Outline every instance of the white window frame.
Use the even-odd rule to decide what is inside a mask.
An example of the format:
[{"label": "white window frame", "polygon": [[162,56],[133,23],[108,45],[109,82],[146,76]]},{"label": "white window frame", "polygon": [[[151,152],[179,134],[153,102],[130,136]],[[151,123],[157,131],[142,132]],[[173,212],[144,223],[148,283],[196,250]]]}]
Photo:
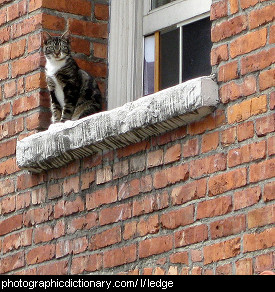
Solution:
[{"label": "white window frame", "polygon": [[143,72],[144,50],[144,37],[158,31],[175,25],[179,27],[206,17],[210,15],[210,8],[213,0],[177,0],[152,10],[151,9],[151,0],[111,0],[110,17],[109,59],[108,94],[108,110],[112,109],[143,96]]}]

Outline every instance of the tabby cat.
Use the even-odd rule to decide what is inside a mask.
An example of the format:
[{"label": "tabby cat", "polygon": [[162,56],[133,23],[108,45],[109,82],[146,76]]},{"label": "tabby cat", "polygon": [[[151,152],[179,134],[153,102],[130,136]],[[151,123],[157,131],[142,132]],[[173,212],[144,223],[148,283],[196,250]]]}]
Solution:
[{"label": "tabby cat", "polygon": [[46,60],[46,77],[48,88],[50,92],[51,100],[52,122],[64,122],[67,120],[76,120],[92,114],[101,111],[102,107],[102,97],[95,79],[85,71],[79,68],[76,62],[71,55],[70,43],[67,31],[66,33],[61,36],[52,36],[47,33],[43,49]]}]

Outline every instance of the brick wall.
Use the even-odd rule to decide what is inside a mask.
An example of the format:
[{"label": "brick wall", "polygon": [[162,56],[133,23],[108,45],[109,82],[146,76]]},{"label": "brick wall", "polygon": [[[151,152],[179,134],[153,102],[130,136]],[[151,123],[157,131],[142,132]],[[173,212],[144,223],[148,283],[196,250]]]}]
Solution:
[{"label": "brick wall", "polygon": [[[32,174],[17,167],[15,157],[16,140],[49,126],[48,94],[45,90],[43,66],[45,62],[41,53],[42,29],[58,33],[68,28],[72,31],[72,42],[79,64],[97,77],[104,92],[106,77],[106,56],[108,8],[107,1],[94,1],[82,0],[68,1],[24,0],[20,1],[0,0],[0,223],[0,273],[21,274],[83,274],[87,273],[128,274],[257,274],[265,270],[274,270],[274,127],[274,68],[272,64],[274,52],[274,28],[272,24],[271,1],[249,0],[230,0],[214,1],[211,10],[213,47],[211,57],[213,68],[218,74],[221,104],[213,114],[200,121],[170,132],[124,148],[101,153],[73,162],[66,166],[38,174]],[[81,5],[73,6],[76,1]]]}]

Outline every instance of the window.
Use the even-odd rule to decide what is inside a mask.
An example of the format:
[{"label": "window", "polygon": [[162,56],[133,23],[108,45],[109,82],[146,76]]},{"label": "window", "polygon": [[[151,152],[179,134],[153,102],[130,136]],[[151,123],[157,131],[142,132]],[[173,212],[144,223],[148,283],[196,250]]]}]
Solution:
[{"label": "window", "polygon": [[108,103],[108,108],[111,109],[150,93],[166,88],[195,77],[211,74],[210,61],[210,50],[211,50],[209,13],[212,0],[130,0],[126,1],[111,0],[111,14],[109,58]]},{"label": "window", "polygon": [[[164,17],[164,13],[171,15],[176,14],[176,10],[181,7],[177,5],[185,5],[188,1],[153,0],[149,11],[144,15],[145,23],[144,29],[149,31],[161,28],[150,35],[145,35],[144,46],[144,61],[143,84],[143,94],[146,95],[175,85],[190,79],[201,76],[211,74],[210,55],[212,45],[210,36],[211,30],[211,23],[207,12],[196,16],[184,22],[179,22],[179,17],[175,16],[175,24],[171,24],[172,19],[169,19],[167,24],[162,21],[157,23],[156,18]],[[154,25],[151,24],[153,20]]]}]

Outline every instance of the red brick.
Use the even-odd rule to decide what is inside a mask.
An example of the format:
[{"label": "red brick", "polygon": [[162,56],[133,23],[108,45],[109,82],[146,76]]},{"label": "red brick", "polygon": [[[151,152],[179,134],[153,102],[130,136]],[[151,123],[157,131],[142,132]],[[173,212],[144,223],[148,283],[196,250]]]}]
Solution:
[{"label": "red brick", "polygon": [[265,46],[267,39],[267,30],[268,29],[264,28],[263,29],[256,31],[250,32],[244,35],[239,37],[230,43],[230,55],[233,59],[237,56],[245,54],[264,46]]},{"label": "red brick", "polygon": [[[10,113],[11,109],[11,105],[10,103],[6,103],[1,105],[0,120],[1,121],[5,119],[6,119],[6,118]],[[1,157],[1,153],[0,155]]]},{"label": "red brick", "polygon": [[0,203],[0,209],[2,214],[5,214],[13,212],[16,210],[16,197],[14,196],[7,196],[9,197],[4,197]]},{"label": "red brick", "polygon": [[[90,16],[91,10],[91,4],[89,1],[85,0],[77,0],[77,2],[74,0],[60,0],[56,2],[49,0],[43,0],[42,5],[43,8],[48,8],[54,10],[75,14],[86,16]],[[32,0],[30,4],[31,5],[31,9],[35,9],[37,4],[35,2],[37,1]]]},{"label": "red brick", "polygon": [[99,20],[108,20],[109,18],[109,7],[108,5],[100,4],[95,4],[95,17]]},{"label": "red brick", "polygon": [[63,194],[67,195],[71,193],[78,193],[79,191],[79,185],[80,181],[78,176],[76,177],[74,177],[66,179],[65,180],[63,184]]},{"label": "red brick", "polygon": [[147,141],[141,141],[143,142],[136,143],[117,150],[117,157],[120,159],[124,157],[126,157],[137,153],[145,150],[149,148],[149,142]]},{"label": "red brick", "polygon": [[52,15],[43,13],[42,16],[42,24],[43,28],[48,29],[63,31],[65,30],[66,21],[63,17],[59,17],[55,15]]},{"label": "red brick", "polygon": [[210,15],[210,19],[213,20],[227,16],[228,5],[228,1],[227,0],[223,0],[212,4],[211,6]]},{"label": "red brick", "polygon": [[16,60],[12,62],[12,77],[17,77],[17,76],[25,74],[39,68],[41,65],[41,57],[40,53],[35,53],[33,54],[28,56],[22,59]]},{"label": "red brick", "polygon": [[275,69],[273,68],[274,69],[267,70],[260,73],[259,77],[259,81],[260,89],[263,90],[264,90],[271,87],[275,86]]},{"label": "red brick", "polygon": [[174,229],[179,227],[180,226],[184,226],[190,224],[194,222],[194,207],[195,206],[191,205],[190,206],[182,208],[178,210],[168,212],[161,215],[160,220],[161,224],[164,229]]},{"label": "red brick", "polygon": [[0,181],[0,197],[9,194],[13,193],[15,189],[15,185],[13,180],[8,178],[6,178],[2,181]]},{"label": "red brick", "polygon": [[106,44],[97,43],[93,43],[93,49],[94,57],[98,58],[107,59],[108,55],[108,48]]},{"label": "red brick", "polygon": [[254,124],[251,120],[250,122],[246,122],[238,125],[237,128],[237,133],[238,141],[240,142],[248,139],[253,137],[254,135]]},{"label": "red brick", "polygon": [[17,41],[10,44],[10,58],[12,59],[20,57],[24,55],[26,46],[26,39],[22,39],[22,40]]},{"label": "red brick", "polygon": [[24,215],[24,217],[23,222],[26,227],[30,227],[40,223],[48,221],[52,219],[53,213],[52,215],[53,209],[53,208],[51,205],[47,205],[47,206],[34,209],[29,209]]},{"label": "red brick", "polygon": [[189,260],[188,259],[188,252],[184,251],[186,252],[179,252],[175,253],[170,256],[170,262],[176,264],[184,264],[188,265]]},{"label": "red brick", "polygon": [[138,216],[140,215],[149,213],[166,208],[167,206],[168,208],[168,201],[169,197],[167,192],[162,192],[164,193],[153,195],[149,195],[142,198],[143,199],[135,200],[133,203],[133,216]]},{"label": "red brick", "polygon": [[258,255],[255,260],[255,271],[256,273],[260,273],[267,270],[271,271],[274,270],[274,255],[273,253],[270,253],[266,254]]},{"label": "red brick", "polygon": [[250,182],[256,182],[270,178],[274,177],[275,175],[275,158],[261,162],[257,164],[252,164],[250,167],[250,173],[249,171],[250,177],[249,175]]},{"label": "red brick", "polygon": [[65,261],[60,261],[43,265],[44,266],[38,266],[37,269],[37,275],[67,275],[68,273],[68,268],[69,264],[67,260],[63,260]]},{"label": "red brick", "polygon": [[223,61],[227,61],[229,57],[228,49],[228,45],[226,44],[222,45],[221,45],[215,48],[212,48],[211,53],[211,65],[217,65],[221,63]]},{"label": "red brick", "polygon": [[201,177],[201,176],[209,174],[226,169],[226,155],[224,154],[217,154],[215,155],[209,156],[205,158],[198,159],[190,163],[190,177],[195,178]]},{"label": "red brick", "polygon": [[86,208],[89,210],[102,206],[102,205],[111,203],[117,201],[117,197],[118,193],[117,188],[116,186],[112,187],[111,187],[100,190],[86,195]]},{"label": "red brick", "polygon": [[87,230],[97,225],[98,216],[96,212],[90,212],[86,215],[83,215],[79,217],[73,218],[68,221],[67,228],[67,233],[72,234],[70,233],[74,233],[79,230]]},{"label": "red brick", "polygon": [[102,266],[102,255],[100,254],[95,254],[91,255],[87,255],[78,257],[73,257],[71,267],[71,274],[81,274],[86,271],[89,272],[93,272],[99,270]]},{"label": "red brick", "polygon": [[239,6],[238,0],[229,0],[230,8],[231,15],[232,14],[234,14],[239,11],[239,9],[238,4]]},{"label": "red brick", "polygon": [[230,124],[243,121],[251,117],[252,116],[257,115],[263,113],[267,111],[267,97],[266,95],[262,95],[262,96],[242,101],[242,102],[229,107],[228,110],[228,121]]},{"label": "red brick", "polygon": [[26,77],[25,79],[26,85],[25,84],[26,92],[32,91],[38,88],[45,89],[46,87],[46,80],[45,73],[43,72],[39,72],[32,75]]},{"label": "red brick", "polygon": [[249,21],[249,25],[250,29],[253,29],[260,26],[273,21],[274,19],[274,11],[275,7],[273,2],[273,5],[266,6],[262,8],[256,10],[256,9],[250,12],[249,15],[248,19]]},{"label": "red brick", "polygon": [[184,230],[178,231],[176,232],[174,236],[175,238],[175,247],[181,247],[193,244],[202,242],[208,239],[208,232],[207,225],[203,224],[201,225],[197,225],[197,226],[185,228]]},{"label": "red brick", "polygon": [[263,226],[270,224],[273,224],[275,221],[275,205],[271,205],[265,207],[256,209],[249,212],[248,211],[247,218],[247,224],[248,228],[251,228]]},{"label": "red brick", "polygon": [[118,248],[107,251],[104,252],[103,257],[103,267],[105,268],[109,268],[118,266],[133,262],[137,259],[136,252],[137,248],[135,243],[131,245]]},{"label": "red brick", "polygon": [[267,184],[266,184],[264,188],[264,192],[263,197],[264,201],[267,202],[273,200],[275,200],[275,182],[271,182]]},{"label": "red brick", "polygon": [[189,175],[189,166],[186,164],[182,164],[184,165],[175,166],[155,173],[153,179],[153,183],[155,188],[157,189],[165,187],[168,185],[173,184],[176,182],[182,181],[188,179]]},{"label": "red brick", "polygon": [[197,212],[197,220],[200,219],[209,217],[213,217],[223,215],[231,211],[232,209],[232,200],[230,196],[225,196],[227,197],[219,197],[212,200],[208,200],[198,203]]},{"label": "red brick", "polygon": [[243,240],[243,252],[248,252],[255,251],[272,247],[275,245],[275,228],[271,228],[263,231],[259,233],[245,234],[244,233]]},{"label": "red brick", "polygon": [[254,6],[260,1],[258,0],[240,0],[240,4],[242,9],[244,9],[248,8],[252,6]]},{"label": "red brick", "polygon": [[0,81],[3,80],[7,79],[8,78],[9,70],[8,64],[3,64],[5,65],[0,65]]},{"label": "red brick", "polygon": [[226,63],[226,64],[219,67],[218,76],[218,81],[221,82],[225,82],[229,81],[233,79],[237,79],[238,77],[238,62],[236,61],[232,61],[234,62]]},{"label": "red brick", "polygon": [[22,118],[14,119],[13,120],[8,122],[1,125],[0,126],[0,140],[4,138],[11,137],[23,131],[24,127],[24,119],[21,117]]},{"label": "red brick", "polygon": [[228,156],[228,166],[231,167],[241,164],[249,162],[266,157],[266,141],[263,141],[252,144],[245,145],[237,149],[233,149],[229,151]]},{"label": "red brick", "polygon": [[183,146],[183,155],[184,157],[188,157],[195,156],[199,154],[199,145],[198,140],[196,137],[195,139],[191,139],[187,140],[185,144]]},{"label": "red brick", "polygon": [[222,133],[221,131],[221,144],[224,146],[228,146],[235,143],[237,134],[236,131],[236,127],[232,127],[228,129],[223,131]]},{"label": "red brick", "polygon": [[16,148],[16,139],[14,139],[1,143],[0,144],[0,158],[7,157],[11,155],[15,154]]},{"label": "red brick", "polygon": [[209,152],[209,151],[217,149],[217,148],[219,144],[219,132],[215,132],[208,134],[204,134],[202,137],[201,152],[204,153]]},{"label": "red brick", "polygon": [[18,248],[23,247],[31,245],[32,241],[32,230],[30,229],[26,229],[28,230],[21,231],[14,234],[8,235],[4,238],[3,243],[3,252],[6,253],[15,250],[20,249]]},{"label": "red brick", "polygon": [[261,70],[269,66],[273,63],[274,63],[274,59],[273,57],[275,54],[275,48],[271,48],[271,49],[262,51],[253,55],[245,57],[241,60],[241,74],[244,75],[248,73],[256,71]]},{"label": "red brick", "polygon": [[17,3],[16,3],[12,5],[7,8],[7,20],[8,22],[24,15],[27,13],[27,2],[28,1],[24,0]]},{"label": "red brick", "polygon": [[106,23],[93,23],[86,21],[74,19],[69,19],[69,29],[72,34],[81,35],[83,35],[94,38],[107,38],[108,36],[108,27]]},{"label": "red brick", "polygon": [[258,136],[264,136],[267,134],[275,131],[275,114],[272,114],[272,115],[257,119],[256,122],[256,132]]},{"label": "red brick", "polygon": [[194,135],[201,134],[208,130],[212,130],[224,124],[225,122],[225,115],[223,111],[216,110],[214,114],[210,115],[209,115],[205,118],[204,119],[197,122],[191,123],[193,124],[188,125],[188,132],[190,135]]},{"label": "red brick", "polygon": [[28,96],[22,97],[18,99],[13,102],[13,115],[17,115],[21,113],[25,112],[38,107],[40,103],[39,96],[35,95],[30,95],[32,96]]},{"label": "red brick", "polygon": [[258,187],[253,187],[240,191],[234,193],[234,210],[237,210],[251,206],[259,202],[259,201],[261,197],[261,189]]},{"label": "red brick", "polygon": [[247,28],[247,20],[245,15],[241,15],[233,18],[227,21],[227,20],[213,27],[211,33],[211,38],[214,43],[232,36],[237,34],[243,31]]},{"label": "red brick", "polygon": [[116,205],[118,206],[102,209],[99,213],[99,223],[100,225],[104,225],[121,221],[121,220],[125,220],[131,217],[132,215],[132,208],[131,204],[127,203],[126,204]]},{"label": "red brick", "polygon": [[233,189],[235,189],[246,185],[246,183],[247,175],[245,167],[241,169],[233,170],[233,171],[225,173],[220,174],[210,178],[209,181],[209,195],[212,196],[218,195]]},{"label": "red brick", "polygon": [[26,263],[29,265],[31,265],[39,263],[50,260],[50,259],[54,258],[55,254],[55,245],[51,244],[53,245],[47,245],[36,247],[29,251],[26,255]]},{"label": "red brick", "polygon": [[275,25],[274,25],[270,27],[270,37],[269,42],[270,44],[274,44],[275,42]]},{"label": "red brick", "polygon": [[211,245],[204,247],[203,251],[204,253],[204,265],[208,264],[233,257],[237,256],[240,252],[240,238],[234,238],[229,240]]},{"label": "red brick", "polygon": [[51,123],[50,119],[51,117],[51,113],[49,112],[44,112],[40,111],[29,115],[26,119],[26,125],[28,130],[41,129],[48,129],[48,128]]},{"label": "red brick", "polygon": [[252,259],[248,258],[246,259],[242,259],[238,260],[235,264],[236,266],[236,275],[253,275],[253,266]]},{"label": "red brick", "polygon": [[246,222],[245,215],[238,215],[240,216],[236,216],[217,221],[214,222],[210,224],[210,230],[211,238],[214,239],[231,235],[238,234],[245,230],[246,228]]},{"label": "red brick", "polygon": [[19,22],[16,22],[10,26],[12,27],[11,33],[11,37],[14,39],[20,37],[29,33],[33,32],[42,27],[42,20],[43,14],[38,14],[36,15],[26,19],[24,19]]},{"label": "red brick", "polygon": [[[10,26],[2,28],[0,30],[0,45],[10,40],[11,28]],[[1,69],[0,71],[1,73]],[[1,80],[1,76],[0,78]]]},{"label": "red brick", "polygon": [[0,260],[0,273],[3,274],[8,272],[22,267],[25,265],[24,256],[24,252],[18,252],[18,253],[4,257],[3,256]]},{"label": "red brick", "polygon": [[139,221],[136,225],[136,232],[138,236],[144,236],[148,234],[155,234],[159,232],[160,226],[158,215],[153,215],[147,219],[143,219]]},{"label": "red brick", "polygon": [[23,215],[21,214],[17,215],[15,215],[10,217],[6,219],[3,219],[0,223],[0,234],[1,236],[9,233],[13,231],[21,228],[23,224]]},{"label": "red brick", "polygon": [[204,197],[206,194],[207,184],[207,180],[205,179],[201,179],[173,188],[171,195],[173,205],[180,205],[192,200],[195,200]]},{"label": "red brick", "polygon": [[161,254],[168,251],[172,249],[173,245],[173,239],[172,235],[169,235],[165,236],[161,236],[143,240],[139,244],[139,258],[143,258],[148,257],[154,255]]},{"label": "red brick", "polygon": [[161,149],[159,150],[153,151],[148,153],[147,158],[147,167],[149,168],[161,165],[163,164],[163,150]]},{"label": "red brick", "polygon": [[165,154],[164,155],[164,164],[166,164],[177,161],[180,159],[181,155],[181,144],[175,144],[177,145],[172,146],[166,150]]},{"label": "red brick", "polygon": [[117,226],[92,236],[90,240],[89,247],[90,250],[95,250],[103,248],[117,243],[121,242],[121,228],[118,226]]},{"label": "red brick", "polygon": [[237,81],[233,81],[221,86],[220,93],[221,100],[223,103],[227,103],[230,101],[232,101],[244,96],[248,96],[256,92],[257,88],[256,80],[255,76],[248,76],[244,78],[243,82]]}]

